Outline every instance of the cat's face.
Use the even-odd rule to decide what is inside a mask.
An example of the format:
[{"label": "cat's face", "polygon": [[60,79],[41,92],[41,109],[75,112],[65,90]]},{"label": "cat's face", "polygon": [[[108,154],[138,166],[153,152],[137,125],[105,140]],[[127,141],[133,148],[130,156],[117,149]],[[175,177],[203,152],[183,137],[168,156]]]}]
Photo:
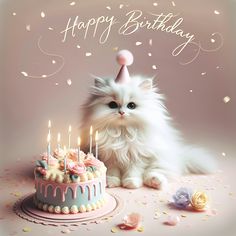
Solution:
[{"label": "cat's face", "polygon": [[92,106],[93,114],[92,113],[93,120],[99,123],[105,122],[107,125],[115,127],[116,126],[137,126],[141,125],[146,119],[146,117],[150,115],[150,111],[153,101],[152,93],[153,95],[152,83],[152,79],[142,79],[138,77],[131,79],[130,83],[122,84],[115,83],[113,79],[96,79],[94,89],[94,95],[91,102]]}]

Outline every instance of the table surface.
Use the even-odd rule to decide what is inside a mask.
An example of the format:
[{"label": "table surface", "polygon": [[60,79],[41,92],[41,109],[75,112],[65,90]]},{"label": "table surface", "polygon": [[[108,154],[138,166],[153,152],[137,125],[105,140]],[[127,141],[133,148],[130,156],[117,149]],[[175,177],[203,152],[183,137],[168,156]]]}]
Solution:
[{"label": "table surface", "polygon": [[[234,182],[235,173],[234,168],[236,162],[233,158],[227,157],[222,157],[219,161],[220,170],[214,175],[192,175],[184,176],[170,183],[168,189],[164,191],[160,191],[144,187],[136,190],[132,190],[121,188],[108,189],[108,192],[116,194],[124,200],[125,205],[122,211],[117,215],[107,221],[100,223],[93,223],[76,226],[67,227],[63,226],[47,226],[30,222],[19,217],[13,212],[12,208],[17,199],[31,192],[34,192],[33,167],[36,160],[18,161],[13,165],[2,167],[0,172],[1,184],[0,188],[1,196],[1,202],[0,225],[1,235],[58,235],[62,234],[79,235],[96,235],[100,233],[103,235],[110,235],[114,234],[119,235],[127,234],[134,235],[138,234],[149,235],[222,235],[235,235],[236,231],[235,222],[236,198],[236,188]],[[180,187],[190,187],[195,190],[200,190],[206,192],[210,199],[209,206],[209,210],[202,212],[198,212],[183,210],[171,209],[169,204],[175,191]],[[110,230],[122,221],[123,217],[131,212],[136,212],[142,214],[142,219],[143,232],[133,231],[119,231],[114,233]],[[175,226],[169,226],[163,223],[167,220],[168,215],[175,215],[180,216],[180,223]]]}]

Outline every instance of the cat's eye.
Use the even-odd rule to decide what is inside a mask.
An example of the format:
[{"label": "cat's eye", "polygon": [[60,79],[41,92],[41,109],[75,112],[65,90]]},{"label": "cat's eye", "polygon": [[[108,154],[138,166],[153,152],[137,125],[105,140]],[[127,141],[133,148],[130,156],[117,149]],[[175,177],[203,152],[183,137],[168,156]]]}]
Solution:
[{"label": "cat's eye", "polygon": [[131,109],[135,109],[136,108],[136,104],[133,102],[131,102],[127,104],[127,108]]},{"label": "cat's eye", "polygon": [[109,108],[113,109],[118,108],[118,104],[114,101],[110,101],[112,102],[108,103]]}]

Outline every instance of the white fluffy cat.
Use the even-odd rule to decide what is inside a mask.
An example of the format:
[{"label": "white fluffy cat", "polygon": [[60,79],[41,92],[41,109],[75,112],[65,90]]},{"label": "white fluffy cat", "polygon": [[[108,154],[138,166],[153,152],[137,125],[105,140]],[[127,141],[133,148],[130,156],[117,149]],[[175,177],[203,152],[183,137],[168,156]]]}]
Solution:
[{"label": "white fluffy cat", "polygon": [[[95,78],[95,84],[92,90],[89,98],[83,107],[83,114],[81,128],[80,128],[83,139],[89,141],[89,129],[92,124],[94,130],[99,130],[99,137],[98,141],[99,149],[99,159],[103,161],[108,168],[107,175],[107,187],[113,187],[122,186],[128,188],[138,188],[144,185],[157,189],[161,189],[165,187],[170,177],[175,177],[188,172],[195,173],[212,173],[216,168],[215,161],[207,152],[201,149],[184,145],[179,133],[171,124],[171,120],[165,107],[163,101],[163,96],[158,93],[158,89],[154,86],[152,79],[137,76],[130,78],[122,57],[122,65],[123,65],[116,79],[109,79]],[[84,143],[84,149],[88,148],[88,143]]]}]

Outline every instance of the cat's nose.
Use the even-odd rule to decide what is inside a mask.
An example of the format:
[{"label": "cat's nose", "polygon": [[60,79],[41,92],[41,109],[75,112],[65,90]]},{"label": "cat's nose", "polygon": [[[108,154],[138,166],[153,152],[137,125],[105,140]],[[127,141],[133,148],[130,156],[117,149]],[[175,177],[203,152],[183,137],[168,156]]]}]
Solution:
[{"label": "cat's nose", "polygon": [[119,113],[122,117],[125,113],[124,111],[119,111]]}]

